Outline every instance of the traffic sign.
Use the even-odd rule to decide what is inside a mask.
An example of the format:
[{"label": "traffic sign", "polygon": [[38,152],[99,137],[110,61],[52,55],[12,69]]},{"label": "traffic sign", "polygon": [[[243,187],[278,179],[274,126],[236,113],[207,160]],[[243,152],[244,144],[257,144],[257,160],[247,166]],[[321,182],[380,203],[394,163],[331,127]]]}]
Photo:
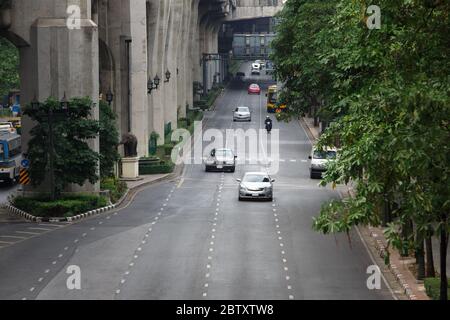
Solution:
[{"label": "traffic sign", "polygon": [[21,166],[24,168],[28,168],[30,164],[30,161],[27,159],[23,159],[21,162]]}]

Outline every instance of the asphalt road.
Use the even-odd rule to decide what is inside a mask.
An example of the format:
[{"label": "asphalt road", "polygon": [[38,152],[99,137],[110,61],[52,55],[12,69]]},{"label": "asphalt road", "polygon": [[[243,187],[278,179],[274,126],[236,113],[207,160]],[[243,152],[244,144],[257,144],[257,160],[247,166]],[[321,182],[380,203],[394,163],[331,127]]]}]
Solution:
[{"label": "asphalt road", "polygon": [[[312,217],[317,215],[323,202],[339,195],[336,191],[317,187],[318,180],[309,180],[307,159],[312,146],[305,132],[296,121],[281,123],[274,121],[274,129],[279,129],[279,140],[259,150],[264,159],[277,158],[269,151],[278,144],[280,169],[273,176],[275,180],[274,202],[239,202],[237,198],[237,179],[247,171],[266,169],[264,164],[240,164],[235,173],[205,173],[202,165],[186,165],[183,176],[173,181],[158,184],[141,191],[128,207],[73,224],[46,226],[41,228],[51,230],[0,249],[0,299],[246,299],[250,300],[263,299],[393,299],[383,282],[381,290],[368,290],[366,268],[373,264],[356,231],[347,236],[324,236],[311,231]],[[266,115],[264,107],[265,94],[248,96],[245,86],[233,86],[220,97],[215,110],[206,115],[206,129],[218,129],[224,133],[226,129],[261,129]],[[253,109],[252,123],[233,123],[231,111],[238,105],[245,105]],[[81,273],[81,289],[68,290],[67,281],[69,276],[66,272],[69,266],[79,266]],[[254,154],[247,152],[238,155],[240,160],[252,158]],[[243,70],[249,73],[249,65],[245,64]],[[9,226],[7,232],[14,232],[14,226]],[[201,140],[196,140],[196,147],[202,144]]]}]

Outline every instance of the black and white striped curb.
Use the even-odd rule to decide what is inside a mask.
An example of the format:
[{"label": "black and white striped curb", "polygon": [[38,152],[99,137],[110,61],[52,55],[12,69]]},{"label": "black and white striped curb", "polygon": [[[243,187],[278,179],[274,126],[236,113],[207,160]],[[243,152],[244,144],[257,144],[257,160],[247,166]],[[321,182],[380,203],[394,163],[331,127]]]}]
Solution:
[{"label": "black and white striped curb", "polygon": [[115,204],[101,208],[89,211],[88,212],[71,217],[56,218],[46,217],[37,217],[30,214],[13,206],[9,204],[2,204],[2,207],[6,209],[12,213],[22,217],[29,221],[36,222],[70,222],[75,221],[95,215],[109,211],[117,207]]},{"label": "black and white striped curb", "polygon": [[71,217],[56,218],[44,217],[36,217],[7,203],[0,204],[0,208],[4,208],[12,213],[24,218],[25,219],[34,222],[71,222],[76,221],[92,216],[112,210],[119,207],[123,203],[124,203],[131,191],[135,189],[141,188],[167,180],[172,180],[181,174],[183,170],[184,164],[180,165],[177,165],[173,173],[166,176],[138,186],[134,188],[128,189],[122,197],[114,204],[101,208],[89,211],[88,212]]},{"label": "black and white striped curb", "polygon": [[[395,264],[389,263],[387,265],[389,269],[395,278],[402,288],[407,297],[411,300],[418,300],[417,296],[413,292],[405,280],[403,274],[400,272]],[[370,236],[374,239],[375,248],[379,254],[382,259],[386,258],[388,254],[388,250],[382,241],[375,232],[371,230],[373,228],[369,227],[370,232]]]}]

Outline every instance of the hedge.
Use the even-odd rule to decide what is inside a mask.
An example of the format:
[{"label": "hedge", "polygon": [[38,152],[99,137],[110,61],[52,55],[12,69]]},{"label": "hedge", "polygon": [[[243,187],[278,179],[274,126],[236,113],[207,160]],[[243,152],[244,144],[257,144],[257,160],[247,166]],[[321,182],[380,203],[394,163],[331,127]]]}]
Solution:
[{"label": "hedge", "polygon": [[47,198],[37,197],[33,198],[19,197],[13,198],[12,205],[32,215],[40,217],[70,217],[107,206],[107,199],[104,197],[92,195],[75,195],[71,196],[65,196],[61,199],[53,201]]},{"label": "hedge", "polygon": [[[424,284],[426,291],[427,294],[431,299],[436,300],[440,300],[440,278],[427,278],[424,280]],[[450,297],[450,280],[448,283],[448,288],[447,293],[448,291],[448,297]]]},{"label": "hedge", "polygon": [[151,165],[147,164],[140,164],[139,167],[139,173],[140,175],[161,174],[172,173],[174,169],[175,165],[171,162],[167,161],[162,161],[158,164]]}]

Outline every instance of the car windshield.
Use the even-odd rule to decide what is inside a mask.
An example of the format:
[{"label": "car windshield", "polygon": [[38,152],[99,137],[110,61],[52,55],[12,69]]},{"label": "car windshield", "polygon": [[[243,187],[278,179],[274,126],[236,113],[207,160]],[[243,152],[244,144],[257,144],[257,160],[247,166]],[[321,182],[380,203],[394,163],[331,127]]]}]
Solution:
[{"label": "car windshield", "polygon": [[277,98],[277,93],[270,93],[268,99],[269,97],[269,102],[273,104],[277,102],[278,96]]},{"label": "car windshield", "polygon": [[258,85],[254,84],[253,83],[250,87],[255,89],[258,88]]},{"label": "car windshield", "polygon": [[246,107],[238,107],[237,110],[237,112],[249,112],[249,109]]},{"label": "car windshield", "polygon": [[255,174],[249,174],[244,177],[243,182],[270,182],[270,178],[269,177],[265,175]]},{"label": "car windshield", "polygon": [[231,150],[216,150],[215,156],[218,157],[216,156],[223,157],[233,157],[233,154]]},{"label": "car windshield", "polygon": [[315,151],[314,154],[314,159],[336,159],[336,151],[329,150],[331,151]]}]

